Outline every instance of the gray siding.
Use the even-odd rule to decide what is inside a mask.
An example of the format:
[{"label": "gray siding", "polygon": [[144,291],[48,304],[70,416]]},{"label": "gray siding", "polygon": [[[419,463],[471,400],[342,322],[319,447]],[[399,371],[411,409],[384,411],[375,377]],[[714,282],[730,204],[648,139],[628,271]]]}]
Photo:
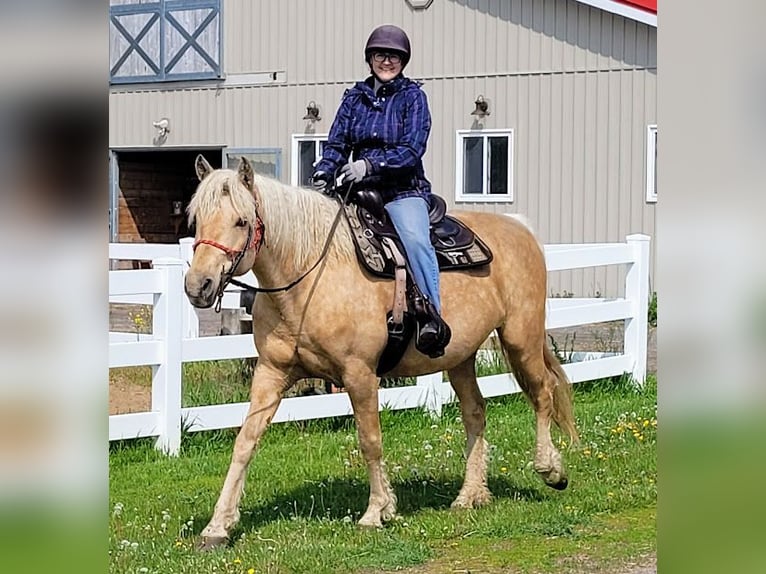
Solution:
[{"label": "gray siding", "polygon": [[[473,101],[480,93],[490,100],[491,110],[482,127],[514,129],[514,203],[459,203],[458,209],[525,213],[544,243],[619,242],[629,233],[646,233],[655,238],[655,205],[645,203],[646,126],[656,123],[656,29],[570,0],[435,0],[429,9],[415,11],[403,0],[224,0],[222,7],[225,81],[113,87],[110,96],[110,145],[115,148],[151,146],[155,131],[150,122],[164,116],[170,117],[172,131],[165,146],[277,147],[283,150],[282,179],[288,182],[291,162],[290,138],[293,133],[306,133],[311,126],[301,119],[309,99],[319,103],[323,119],[312,127],[319,133],[327,133],[344,88],[368,73],[361,52],[369,30],[383,22],[397,23],[407,30],[413,42],[413,60],[406,73],[424,82],[434,122],[425,168],[435,190],[455,208],[455,130],[473,127]],[[552,274],[550,290],[555,293],[618,295],[622,275],[604,269]],[[255,74],[266,83],[238,85],[242,74]]]}]

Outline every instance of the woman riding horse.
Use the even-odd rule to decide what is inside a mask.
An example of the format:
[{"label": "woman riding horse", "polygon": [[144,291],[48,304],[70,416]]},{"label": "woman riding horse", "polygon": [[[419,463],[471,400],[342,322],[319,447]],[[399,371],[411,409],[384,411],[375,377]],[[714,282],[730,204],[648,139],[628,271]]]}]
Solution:
[{"label": "woman riding horse", "polygon": [[[189,221],[196,224],[196,249],[185,279],[185,291],[193,306],[212,307],[228,278],[254,270],[261,290],[253,304],[253,333],[258,356],[251,387],[250,406],[235,442],[231,463],[212,517],[202,532],[202,548],[224,544],[237,522],[247,469],[257,445],[276,412],[285,391],[302,378],[317,377],[343,383],[351,403],[370,480],[369,503],[359,525],[380,526],[396,514],[396,498],[383,464],[376,366],[389,338],[385,318],[393,300],[394,283],[371,276],[357,262],[350,230],[344,219],[336,226],[339,203],[315,191],[289,186],[254,173],[248,161],[242,157],[237,171],[213,168],[199,155],[196,166],[201,182],[189,205]],[[553,444],[550,428],[552,421],[576,440],[569,380],[545,340],[546,272],[542,248],[530,230],[515,218],[488,213],[464,212],[452,214],[479,233],[496,257],[484,268],[447,272],[441,279],[442,309],[454,332],[443,356],[430,358],[409,346],[397,366],[386,375],[403,378],[447,370],[450,384],[459,400],[467,438],[465,479],[452,507],[471,508],[489,502],[491,495],[487,485],[487,444],[485,440],[485,403],[476,380],[475,353],[495,330],[518,384],[529,399],[536,416],[536,447],[533,466],[547,485],[560,489],[566,487],[567,479],[560,453]]]},{"label": "woman riding horse", "polygon": [[431,118],[426,96],[418,84],[405,77],[403,71],[411,57],[410,41],[406,33],[398,26],[384,25],[373,30],[367,41],[364,52],[371,74],[365,81],[357,83],[345,93],[312,178],[313,186],[320,191],[330,190],[334,175],[339,168],[346,181],[380,192],[385,203],[385,208],[403,244],[416,285],[424,296],[429,318],[418,328],[415,347],[434,358],[442,355],[451,335],[449,328],[441,317],[439,264],[430,239],[428,206],[431,184],[426,178],[422,161],[431,128]]}]

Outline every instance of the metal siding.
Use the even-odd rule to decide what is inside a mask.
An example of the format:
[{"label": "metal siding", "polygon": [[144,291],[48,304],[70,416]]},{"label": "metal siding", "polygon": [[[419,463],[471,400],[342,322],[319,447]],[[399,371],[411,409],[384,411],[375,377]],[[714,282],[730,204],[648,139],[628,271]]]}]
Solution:
[{"label": "metal siding", "polygon": [[[370,28],[385,21],[402,25],[412,36],[414,58],[407,71],[411,77],[423,79],[434,122],[424,164],[436,191],[455,207],[455,131],[474,126],[473,102],[480,93],[490,100],[491,114],[482,122],[485,128],[513,129],[513,203],[461,203],[457,208],[526,215],[544,243],[623,241],[626,234],[643,232],[655,237],[655,205],[645,203],[646,125],[656,122],[656,29],[568,0],[436,0],[428,10],[411,11],[403,0],[315,0],[225,0],[222,7],[225,74],[286,71],[286,84],[232,87],[214,82],[146,87],[114,86],[110,96],[110,146],[152,147],[153,121],[167,115],[171,121],[171,133],[165,146],[183,145],[281,148],[283,155],[282,181],[289,181],[292,133],[327,133],[344,90],[367,73],[361,52]],[[552,273],[548,292],[618,295],[624,274],[599,269]],[[302,119],[309,99],[319,103],[322,119],[313,125]]]}]

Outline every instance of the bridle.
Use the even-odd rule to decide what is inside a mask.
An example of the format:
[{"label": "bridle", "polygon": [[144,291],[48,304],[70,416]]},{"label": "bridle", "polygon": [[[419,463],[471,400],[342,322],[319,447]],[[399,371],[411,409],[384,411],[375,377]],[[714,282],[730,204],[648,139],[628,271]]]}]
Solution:
[{"label": "bridle", "polygon": [[201,244],[209,245],[217,248],[225,253],[232,262],[228,272],[222,266],[221,277],[216,297],[215,313],[220,312],[225,288],[230,284],[237,286],[247,291],[255,293],[273,293],[286,291],[298,284],[316,268],[328,253],[330,244],[341,218],[344,208],[347,202],[354,183],[350,183],[347,188],[344,196],[337,195],[336,197],[339,201],[339,208],[322,251],[315,263],[297,278],[284,286],[272,288],[262,288],[252,286],[234,279],[234,272],[248,250],[255,248],[256,257],[264,242],[265,226],[256,209],[256,220],[255,227],[248,223],[248,235],[243,249],[237,250],[230,248],[212,240],[204,239],[196,240],[193,245],[193,252]]},{"label": "bridle", "polygon": [[254,248],[256,257],[264,242],[265,225],[256,211],[255,226],[247,222],[248,233],[245,245],[241,250],[233,249],[215,241],[208,239],[199,239],[195,241],[192,247],[194,252],[199,245],[209,245],[223,251],[232,263],[227,272],[222,265],[221,277],[216,295],[216,299],[215,312],[220,312],[225,288],[231,283],[241,286],[247,285],[238,281],[234,280],[234,273],[244,257],[246,252]]}]

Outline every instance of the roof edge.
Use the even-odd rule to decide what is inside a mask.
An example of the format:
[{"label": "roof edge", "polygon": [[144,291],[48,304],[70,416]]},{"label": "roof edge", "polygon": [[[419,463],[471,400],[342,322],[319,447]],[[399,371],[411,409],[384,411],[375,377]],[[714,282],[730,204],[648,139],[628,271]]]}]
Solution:
[{"label": "roof edge", "polygon": [[611,0],[576,0],[580,3],[584,4],[643,23],[656,28],[657,26],[657,14],[649,11],[638,8],[622,2]]}]

